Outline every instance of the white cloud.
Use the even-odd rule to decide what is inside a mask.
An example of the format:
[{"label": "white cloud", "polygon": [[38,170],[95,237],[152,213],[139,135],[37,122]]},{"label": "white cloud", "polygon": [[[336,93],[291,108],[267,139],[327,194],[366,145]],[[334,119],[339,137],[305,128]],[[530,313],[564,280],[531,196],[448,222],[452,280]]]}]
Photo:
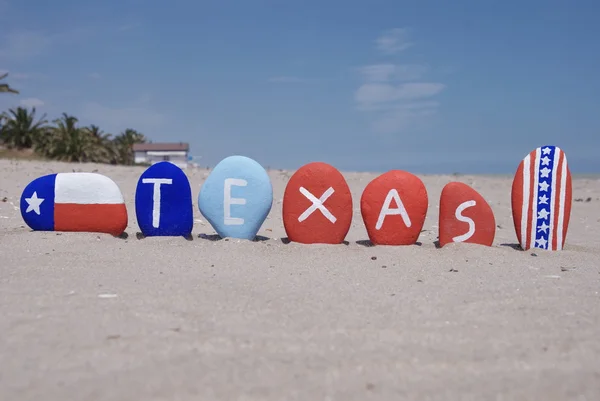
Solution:
[{"label": "white cloud", "polygon": [[359,68],[359,72],[363,74],[365,79],[370,82],[385,82],[390,80],[409,81],[419,79],[427,72],[428,68],[427,66],[416,64],[375,64],[373,65],[369,65]]},{"label": "white cloud", "polygon": [[20,105],[28,108],[39,107],[44,106],[45,102],[37,98],[25,98],[27,99],[23,99],[20,101]]},{"label": "white cloud", "polygon": [[272,77],[268,79],[269,82],[274,83],[295,83],[306,82],[306,79],[300,78],[301,77],[289,76],[275,76],[277,77]]},{"label": "white cloud", "polygon": [[424,98],[434,96],[443,90],[445,85],[437,83],[411,83],[401,84],[396,86],[388,84],[374,83],[368,83],[361,86],[357,91],[355,95],[355,100],[361,104],[366,105],[377,103],[393,102],[399,100],[411,100]]},{"label": "white cloud", "polygon": [[137,104],[131,106],[118,108],[105,106],[95,102],[85,103],[82,109],[77,115],[88,123],[97,125],[107,132],[117,134],[128,128],[132,128],[138,130],[142,133],[146,131],[153,131],[160,126],[166,123],[166,117],[165,115],[147,107],[143,107]]},{"label": "white cloud", "polygon": [[408,30],[404,28],[395,28],[387,31],[378,38],[375,41],[377,49],[382,52],[386,54],[395,54],[403,51],[414,45],[413,43],[408,41]]},{"label": "white cloud", "polygon": [[[440,103],[434,99],[447,87],[443,83],[433,82],[414,82],[422,79],[429,69],[426,65],[408,63],[404,64],[383,63],[364,66],[358,69],[363,78],[363,82],[354,93],[354,99],[360,111],[370,113],[372,120],[372,126],[374,131],[388,134],[401,132],[417,124],[437,112]],[[376,40],[377,49],[389,55],[398,53],[411,47],[412,43],[407,41],[407,29],[396,28],[388,31]]]}]

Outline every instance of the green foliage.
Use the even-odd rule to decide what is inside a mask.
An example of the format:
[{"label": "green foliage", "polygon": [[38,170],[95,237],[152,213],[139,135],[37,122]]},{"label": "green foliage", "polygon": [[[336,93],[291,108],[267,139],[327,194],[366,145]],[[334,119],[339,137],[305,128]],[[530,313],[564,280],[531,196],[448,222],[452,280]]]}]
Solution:
[{"label": "green foliage", "polygon": [[3,123],[0,129],[0,138],[8,148],[24,149],[32,148],[36,139],[42,135],[47,123],[44,116],[40,119],[36,121],[35,115],[37,110],[34,107],[31,111],[19,106],[16,110],[12,109],[3,114]]},{"label": "green foliage", "polygon": [[134,161],[132,146],[137,143],[146,143],[147,140],[144,135],[133,129],[127,129],[119,135],[113,138],[111,134],[105,133],[97,126],[81,127],[76,117],[63,113],[61,117],[50,123],[45,119],[45,115],[36,120],[36,108],[29,109],[18,107],[0,115],[0,140],[6,148],[15,150],[31,149],[38,155],[50,159],[71,162],[89,162],[132,165]]},{"label": "green foliage", "polygon": [[[7,84],[4,84],[0,83],[0,93],[8,93],[19,94],[19,91],[16,90],[12,88]],[[6,73],[0,76],[0,81],[8,76],[8,73]]]}]

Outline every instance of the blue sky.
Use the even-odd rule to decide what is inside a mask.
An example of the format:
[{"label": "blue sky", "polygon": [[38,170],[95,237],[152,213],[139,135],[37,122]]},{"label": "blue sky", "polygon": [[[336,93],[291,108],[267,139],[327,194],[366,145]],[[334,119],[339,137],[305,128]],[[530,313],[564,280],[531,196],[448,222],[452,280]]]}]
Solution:
[{"label": "blue sky", "polygon": [[0,0],[0,70],[10,71],[8,82],[22,94],[0,96],[0,109],[31,104],[53,119],[63,112],[78,116],[82,125],[95,124],[115,134],[128,127],[138,129],[154,141],[188,141],[200,164],[212,166],[232,153],[252,157],[266,167],[295,168],[312,161],[325,161],[343,170],[380,171],[402,169],[417,173],[513,173],[521,159],[535,147],[548,144],[560,146],[567,154],[573,173],[600,172],[600,160],[596,152],[600,145],[600,64],[600,2],[589,0],[567,1],[418,0],[322,1],[304,0],[173,1],[113,0]]}]

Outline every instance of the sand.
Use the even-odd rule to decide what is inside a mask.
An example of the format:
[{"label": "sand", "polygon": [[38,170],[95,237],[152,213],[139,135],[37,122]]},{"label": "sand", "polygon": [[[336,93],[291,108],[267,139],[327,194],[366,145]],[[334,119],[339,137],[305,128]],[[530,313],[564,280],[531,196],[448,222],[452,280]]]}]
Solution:
[{"label": "sand", "polygon": [[[359,201],[362,190],[376,174],[344,172],[354,196],[354,221],[345,245],[317,245],[285,244],[280,203],[290,172],[270,171],[275,197],[272,212],[260,231],[262,241],[215,240],[213,230],[196,209],[194,238],[138,238],[133,204],[135,185],[144,168],[0,160],[0,206],[0,398],[4,400],[342,400],[599,400],[600,392],[600,179],[574,178],[574,202],[566,249],[559,252],[518,250],[510,209],[511,177],[455,176],[422,176],[430,196],[429,211],[419,245],[399,247],[364,246],[367,235],[360,216]],[[108,175],[120,185],[130,210],[129,239],[119,239],[103,234],[32,232],[23,223],[18,208],[21,191],[33,179],[49,172],[94,171]],[[491,203],[499,226],[493,248],[459,243],[436,250],[438,202],[442,186],[452,180],[467,182]],[[187,170],[196,197],[208,170]]]}]

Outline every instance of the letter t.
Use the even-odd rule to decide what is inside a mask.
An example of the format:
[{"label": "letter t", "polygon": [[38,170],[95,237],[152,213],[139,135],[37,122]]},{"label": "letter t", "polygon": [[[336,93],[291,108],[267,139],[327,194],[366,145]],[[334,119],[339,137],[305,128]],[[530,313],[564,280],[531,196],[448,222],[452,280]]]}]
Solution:
[{"label": "letter t", "polygon": [[154,184],[153,190],[153,222],[152,224],[154,228],[158,228],[160,225],[160,220],[161,198],[161,193],[160,186],[163,184],[172,184],[173,180],[171,179],[150,178],[142,179],[142,183],[147,184]]}]

